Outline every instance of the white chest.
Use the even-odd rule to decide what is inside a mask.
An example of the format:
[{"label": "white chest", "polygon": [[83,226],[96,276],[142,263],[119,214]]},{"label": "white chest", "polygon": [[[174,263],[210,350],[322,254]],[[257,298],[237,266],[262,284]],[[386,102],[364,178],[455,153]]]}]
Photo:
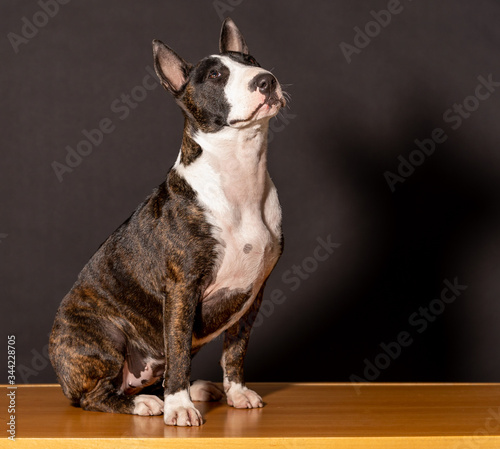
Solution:
[{"label": "white chest", "polygon": [[211,283],[204,293],[204,299],[221,289],[235,289],[252,290],[254,297],[278,260],[281,250],[280,246],[281,234],[281,210],[276,189],[267,171],[265,152],[243,146],[234,148],[230,145],[219,145],[215,148],[210,147],[210,142],[200,142],[203,152],[195,161],[186,166],[178,161],[174,168],[182,175],[197,194],[197,199],[205,211],[205,217],[212,226],[213,236],[218,243],[217,248],[218,258]]},{"label": "white chest", "polygon": [[252,290],[256,293],[273,268],[280,254],[280,222],[281,214],[277,197],[275,190],[272,195],[276,197],[270,200],[273,204],[269,204],[267,210],[255,211],[236,211],[239,218],[233,217],[219,217],[212,215],[211,220],[214,227],[214,236],[219,243],[218,248],[219,258],[214,281],[206,290],[205,297],[209,297],[211,293],[223,288],[234,289]]}]

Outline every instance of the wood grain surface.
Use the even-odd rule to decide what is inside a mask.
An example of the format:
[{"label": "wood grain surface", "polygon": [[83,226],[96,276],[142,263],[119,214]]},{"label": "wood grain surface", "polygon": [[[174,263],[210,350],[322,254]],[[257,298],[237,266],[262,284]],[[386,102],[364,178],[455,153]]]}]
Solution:
[{"label": "wood grain surface", "polygon": [[[500,384],[356,384],[303,384],[260,383],[248,385],[262,395],[266,404],[263,409],[237,410],[224,403],[195,403],[206,423],[198,428],[178,428],[164,425],[162,416],[146,417],[89,412],[71,406],[57,385],[18,386],[16,393],[16,442],[9,441],[4,427],[0,441],[0,447],[54,448],[69,447],[76,449],[89,447],[110,448],[161,448],[272,448],[402,448],[465,449],[488,448],[500,449]],[[7,387],[2,385],[0,417],[6,424],[10,418],[7,410]]]}]

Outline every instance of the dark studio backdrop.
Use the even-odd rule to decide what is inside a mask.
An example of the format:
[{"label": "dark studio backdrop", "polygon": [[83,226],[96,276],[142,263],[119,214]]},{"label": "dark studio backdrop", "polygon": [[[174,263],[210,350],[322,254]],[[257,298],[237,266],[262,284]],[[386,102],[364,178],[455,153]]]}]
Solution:
[{"label": "dark studio backdrop", "polygon": [[[164,1],[3,0],[0,7],[1,96],[0,237],[1,326],[6,354],[8,334],[16,337],[17,383],[55,382],[46,354],[48,337],[57,307],[96,248],[164,178],[177,156],[183,129],[182,113],[152,75],[151,39],[160,38],[191,63],[217,51],[221,20],[230,15],[245,36],[251,52],[265,68],[271,69],[292,97],[289,109],[271,123],[269,170],[279,192],[284,214],[285,252],[268,282],[263,309],[252,337],[245,366],[247,381],[500,381],[500,151],[499,147],[500,91],[500,2],[489,0],[270,1],[266,0]],[[204,348],[194,360],[193,377],[220,380],[220,339]],[[68,156],[77,147],[84,156]]]}]

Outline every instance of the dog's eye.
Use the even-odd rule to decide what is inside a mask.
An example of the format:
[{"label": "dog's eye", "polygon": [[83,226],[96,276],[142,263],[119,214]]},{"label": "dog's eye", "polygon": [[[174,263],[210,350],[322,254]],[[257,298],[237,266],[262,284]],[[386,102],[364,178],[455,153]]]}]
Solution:
[{"label": "dog's eye", "polygon": [[221,75],[222,74],[218,71],[214,69],[209,72],[208,77],[210,79],[215,79],[220,77]]}]

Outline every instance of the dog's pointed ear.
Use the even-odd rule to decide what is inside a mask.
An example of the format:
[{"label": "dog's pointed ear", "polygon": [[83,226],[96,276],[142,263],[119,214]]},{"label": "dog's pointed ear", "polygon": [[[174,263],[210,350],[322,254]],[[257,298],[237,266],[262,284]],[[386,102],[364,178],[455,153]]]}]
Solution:
[{"label": "dog's pointed ear", "polygon": [[188,75],[191,69],[191,65],[178,55],[170,48],[160,41],[155,39],[152,44],[155,70],[163,86],[168,90],[175,95],[179,94],[187,82]]},{"label": "dog's pointed ear", "polygon": [[249,51],[242,34],[236,26],[232,19],[228,17],[224,20],[221,31],[220,37],[220,41],[219,45],[220,53],[224,53],[229,51],[240,52],[248,55]]}]

